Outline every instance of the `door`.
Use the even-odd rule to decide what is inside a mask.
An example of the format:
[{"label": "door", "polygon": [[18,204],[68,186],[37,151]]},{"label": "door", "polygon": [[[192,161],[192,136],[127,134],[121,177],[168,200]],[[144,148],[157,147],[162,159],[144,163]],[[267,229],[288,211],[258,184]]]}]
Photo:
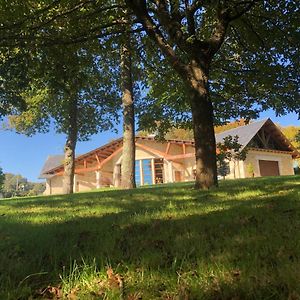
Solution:
[{"label": "door", "polygon": [[182,172],[180,171],[175,171],[175,182],[181,182],[182,180]]},{"label": "door", "polygon": [[259,160],[259,164],[260,172],[261,176],[280,176],[279,165],[278,161],[277,161]]}]

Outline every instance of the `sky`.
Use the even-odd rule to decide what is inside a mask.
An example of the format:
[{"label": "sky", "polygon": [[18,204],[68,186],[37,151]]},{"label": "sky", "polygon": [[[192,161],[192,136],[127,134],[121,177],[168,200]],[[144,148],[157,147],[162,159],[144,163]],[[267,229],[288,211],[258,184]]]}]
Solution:
[{"label": "sky", "polygon": [[[63,154],[65,136],[61,134],[56,134],[53,129],[51,132],[44,134],[38,134],[32,137],[27,137],[11,131],[0,130],[0,165],[5,173],[21,174],[24,178],[25,177],[30,181],[36,182],[43,181],[38,179],[41,170],[46,159],[50,155]],[[105,132],[92,136],[91,140],[86,142],[79,142],[77,146],[76,153],[80,155],[103,145],[111,140],[122,136],[122,125],[117,125],[118,134],[112,131]],[[300,126],[300,122],[296,114],[290,114],[278,118],[272,110],[262,112],[259,119],[271,118],[273,122],[278,123],[284,126],[292,125],[296,126]]]}]

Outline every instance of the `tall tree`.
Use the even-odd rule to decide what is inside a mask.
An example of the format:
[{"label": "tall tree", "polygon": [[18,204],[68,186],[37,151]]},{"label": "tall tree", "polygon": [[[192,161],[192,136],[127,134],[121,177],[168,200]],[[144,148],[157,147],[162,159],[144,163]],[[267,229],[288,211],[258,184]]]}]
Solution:
[{"label": "tall tree", "polygon": [[94,55],[91,49],[80,48],[72,46],[67,47],[54,47],[40,51],[33,62],[32,75],[30,87],[23,95],[24,100],[27,104],[27,111],[11,118],[12,125],[20,132],[31,135],[37,132],[49,130],[50,123],[54,121],[57,132],[66,134],[66,141],[64,149],[65,156],[64,163],[64,193],[68,194],[73,192],[73,187],[75,160],[75,151],[77,140],[87,140],[92,134],[112,128],[117,117],[118,110],[120,105],[117,100],[117,96],[115,92],[116,88],[116,81],[107,78],[105,58]]},{"label": "tall tree", "polygon": [[127,189],[134,188],[136,187],[135,178],[135,126],[134,103],[134,97],[132,73],[132,55],[131,36],[130,31],[131,27],[127,15],[127,11],[125,11],[125,16],[123,17],[124,23],[124,33],[121,37],[122,42],[121,47],[121,77],[122,93],[123,115],[123,145],[122,156],[121,179],[121,184],[122,188]]},{"label": "tall tree", "polygon": [[[196,155],[196,188],[208,188],[217,184],[216,153],[216,146],[213,127],[214,123],[214,107],[216,118],[222,112],[225,116],[237,114],[256,114],[258,110],[273,107],[280,113],[290,110],[299,109],[300,103],[292,100],[297,94],[297,57],[298,43],[296,38],[297,32],[297,1],[264,2],[256,0],[248,1],[173,1],[159,0],[155,1],[139,0],[126,0],[127,4],[131,9],[156,47],[169,64],[171,72],[176,71],[175,81],[179,80],[185,95],[179,94],[180,98],[189,104],[192,116]],[[257,96],[257,110],[253,107],[255,102]],[[275,32],[278,38],[273,40]]]}]

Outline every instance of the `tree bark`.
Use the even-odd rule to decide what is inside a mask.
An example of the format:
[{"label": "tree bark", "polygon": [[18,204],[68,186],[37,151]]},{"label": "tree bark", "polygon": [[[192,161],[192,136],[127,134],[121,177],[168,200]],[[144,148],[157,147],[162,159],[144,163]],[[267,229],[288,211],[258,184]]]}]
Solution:
[{"label": "tree bark", "polygon": [[213,106],[209,96],[208,76],[209,62],[205,63],[201,63],[202,66],[206,65],[206,67],[199,67],[200,63],[194,60],[189,66],[189,72],[188,81],[190,93],[190,99],[192,115],[195,146],[196,172],[195,189],[207,189],[218,185],[217,176],[216,144],[214,129],[214,125]]},{"label": "tree bark", "polygon": [[196,171],[195,189],[208,189],[218,184],[217,179],[216,152],[216,145],[213,122],[213,110],[211,102],[203,95],[199,94],[197,91],[191,90],[191,102],[192,110],[193,126],[195,145]]},{"label": "tree bark", "polygon": [[74,191],[73,187],[74,185],[74,181],[75,159],[75,151],[77,140],[78,131],[77,126],[77,103],[76,99],[72,99],[69,104],[68,108],[68,112],[69,126],[67,138],[64,149],[64,167],[63,190],[63,194],[72,194]]},{"label": "tree bark", "polygon": [[121,187],[125,189],[130,189],[136,187],[135,176],[135,128],[134,105],[133,87],[132,74],[132,61],[131,52],[130,33],[124,35],[124,39],[121,51],[122,92],[123,92],[122,98],[123,110],[123,148],[122,155],[121,178]]},{"label": "tree bark", "polygon": [[[216,146],[213,123],[213,107],[209,95],[208,80],[210,64],[214,55],[219,49],[223,43],[228,25],[228,21],[227,10],[220,12],[217,24],[210,39],[203,41],[195,39],[192,44],[184,38],[184,33],[173,16],[169,14],[167,7],[164,2],[158,1],[161,5],[153,13],[148,9],[146,1],[130,0],[126,0],[126,4],[131,8],[143,25],[147,34],[156,44],[165,56],[169,63],[183,80],[188,88],[192,114],[195,144],[196,168],[196,178],[195,187],[198,189],[207,189],[213,186],[217,186]],[[186,53],[186,57],[189,61],[188,63],[180,58],[176,53],[174,45]],[[157,20],[152,17],[157,15]],[[163,34],[163,30],[168,33]],[[191,37],[195,33],[190,33]]]}]

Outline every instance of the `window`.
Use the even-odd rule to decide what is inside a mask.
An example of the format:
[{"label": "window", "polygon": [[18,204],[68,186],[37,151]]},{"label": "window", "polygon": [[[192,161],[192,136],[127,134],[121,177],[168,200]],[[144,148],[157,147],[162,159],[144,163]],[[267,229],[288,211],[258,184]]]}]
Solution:
[{"label": "window", "polygon": [[151,159],[144,159],[146,160],[142,160],[142,164],[143,178],[144,179],[143,182],[144,185],[151,184],[153,183],[152,178],[152,172]]},{"label": "window", "polygon": [[140,166],[140,160],[136,160],[135,163],[135,177],[136,185],[141,185],[141,181]]},{"label": "window", "polygon": [[136,160],[135,163],[135,177],[136,185],[145,185],[163,183],[163,169],[164,163],[163,159],[145,159],[141,160]]}]

